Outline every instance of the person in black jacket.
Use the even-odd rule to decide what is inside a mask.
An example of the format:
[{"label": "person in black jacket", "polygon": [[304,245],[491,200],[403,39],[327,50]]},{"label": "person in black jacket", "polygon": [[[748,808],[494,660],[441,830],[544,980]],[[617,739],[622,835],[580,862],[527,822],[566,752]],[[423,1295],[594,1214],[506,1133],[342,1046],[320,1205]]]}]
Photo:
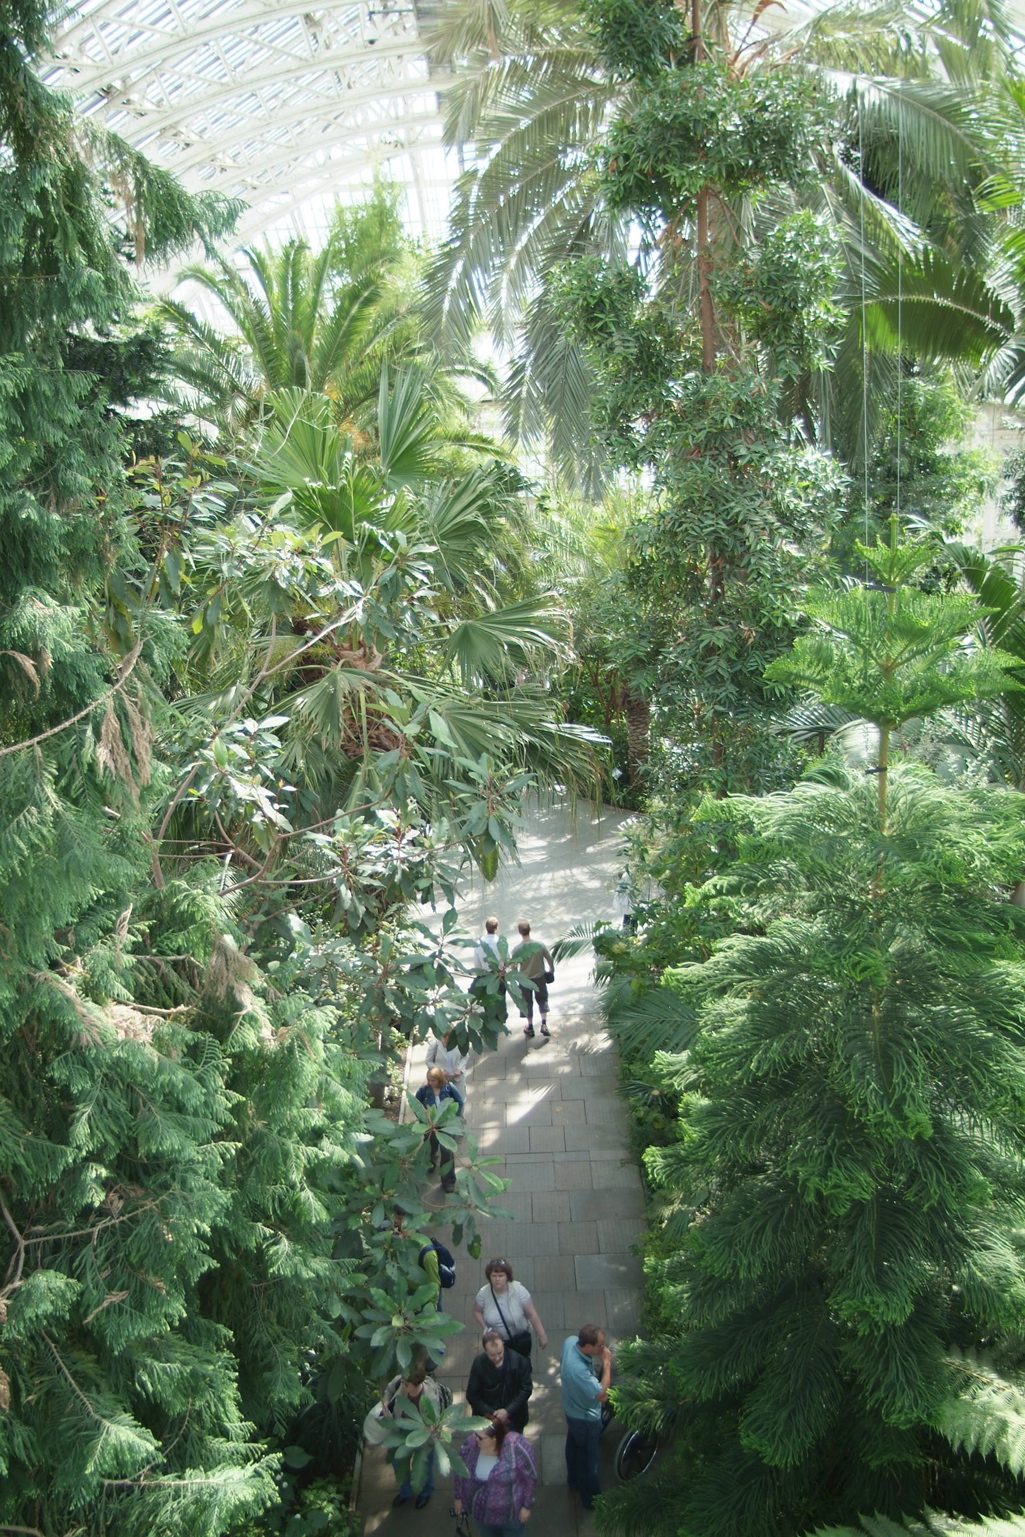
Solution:
[{"label": "person in black jacket", "polygon": [[483,1337],[483,1352],[475,1357],[471,1367],[466,1393],[467,1401],[473,1415],[501,1418],[521,1434],[528,1420],[528,1404],[533,1388],[529,1358],[507,1348],[504,1340],[495,1330],[488,1330]]}]

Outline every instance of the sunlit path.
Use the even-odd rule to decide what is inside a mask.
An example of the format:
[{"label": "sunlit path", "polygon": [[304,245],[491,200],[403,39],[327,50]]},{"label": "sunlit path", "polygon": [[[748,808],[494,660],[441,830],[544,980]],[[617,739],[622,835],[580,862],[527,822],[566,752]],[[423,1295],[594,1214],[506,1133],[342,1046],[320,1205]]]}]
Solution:
[{"label": "sunlit path", "polygon": [[[532,1537],[592,1532],[593,1522],[565,1486],[564,1427],[556,1370],[562,1339],[587,1321],[609,1328],[612,1343],[636,1329],[642,1267],[630,1248],[643,1225],[640,1173],[628,1157],[625,1109],[616,1092],[616,1066],[611,1044],[601,1027],[586,956],[560,965],[551,994],[551,1042],[527,1041],[513,1012],[512,1033],[497,1052],[476,1061],[470,1078],[467,1106],[468,1121],[483,1150],[503,1156],[502,1170],[512,1183],[502,1202],[514,1218],[489,1225],[480,1262],[457,1251],[457,1286],[446,1295],[446,1307],[469,1327],[452,1342],[441,1374],[460,1400],[479,1337],[471,1313],[487,1258],[502,1255],[531,1292],[549,1338],[546,1352],[534,1347],[534,1389],[527,1432],[538,1457],[542,1488],[526,1532]],[[529,917],[536,937],[550,943],[578,921],[612,915],[611,892],[622,864],[619,816],[608,815],[596,824],[582,807],[574,819],[563,809],[535,816],[521,846],[522,862],[489,888],[470,890],[462,912],[467,925],[481,924],[489,911],[498,914],[503,932],[514,934],[517,919]],[[394,1510],[395,1478],[377,1449],[364,1462],[360,1504],[364,1532],[451,1534],[451,1479],[442,1479],[427,1509],[416,1513],[411,1503]],[[603,1484],[611,1480],[610,1462],[618,1431],[613,1425],[603,1445]],[[422,1050],[410,1065],[413,1085],[421,1079]],[[431,1191],[440,1209],[444,1200],[436,1183]]]}]

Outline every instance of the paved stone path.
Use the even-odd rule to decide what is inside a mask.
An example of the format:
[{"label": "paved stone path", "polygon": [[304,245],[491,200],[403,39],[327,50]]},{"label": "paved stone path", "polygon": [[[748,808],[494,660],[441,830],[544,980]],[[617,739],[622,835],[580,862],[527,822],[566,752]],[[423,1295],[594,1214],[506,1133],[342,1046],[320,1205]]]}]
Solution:
[{"label": "paved stone path", "polygon": [[[639,1172],[626,1153],[626,1111],[616,1091],[616,1065],[610,1041],[602,1030],[585,957],[559,965],[551,996],[552,1041],[526,1040],[514,1011],[499,1051],[476,1059],[468,1083],[466,1121],[483,1151],[500,1156],[511,1188],[498,1201],[513,1217],[486,1224],[480,1262],[457,1250],[457,1283],[443,1298],[446,1309],[469,1326],[451,1341],[439,1375],[461,1401],[472,1357],[480,1344],[471,1309],[488,1257],[505,1257],[532,1295],[550,1341],[546,1352],[533,1345],[534,1388],[527,1431],[538,1459],[541,1487],[525,1537],[579,1537],[594,1532],[593,1520],[565,1486],[564,1428],[557,1372],[562,1339],[588,1321],[608,1329],[611,1343],[636,1331],[642,1274],[632,1247],[642,1228],[643,1204]],[[536,816],[521,843],[521,864],[488,888],[470,888],[460,909],[466,924],[480,928],[488,912],[499,915],[502,933],[514,935],[518,918],[529,917],[535,937],[551,944],[579,920],[611,915],[611,892],[622,864],[619,817],[593,822],[585,806],[574,817],[559,808]],[[381,1451],[375,1448],[364,1457],[359,1504],[365,1533],[451,1537],[451,1478],[439,1479],[435,1495],[423,1512],[390,1504],[397,1486]],[[611,1462],[619,1432],[614,1423],[603,1439],[603,1485],[612,1481]],[[410,1084],[422,1082],[423,1050],[410,1063]],[[434,1177],[428,1197],[442,1212],[445,1200]]]}]

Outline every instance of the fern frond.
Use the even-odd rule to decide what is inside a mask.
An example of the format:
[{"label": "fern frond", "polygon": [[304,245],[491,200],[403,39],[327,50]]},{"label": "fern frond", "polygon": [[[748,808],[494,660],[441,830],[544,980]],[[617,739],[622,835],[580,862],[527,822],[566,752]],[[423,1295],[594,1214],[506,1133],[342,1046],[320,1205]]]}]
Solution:
[{"label": "fern frond", "polygon": [[1010,1380],[981,1355],[964,1353],[950,1356],[947,1361],[958,1390],[942,1404],[935,1421],[936,1427],[955,1450],[993,1456],[1009,1471],[1020,1477],[1025,1473],[1025,1386]]}]

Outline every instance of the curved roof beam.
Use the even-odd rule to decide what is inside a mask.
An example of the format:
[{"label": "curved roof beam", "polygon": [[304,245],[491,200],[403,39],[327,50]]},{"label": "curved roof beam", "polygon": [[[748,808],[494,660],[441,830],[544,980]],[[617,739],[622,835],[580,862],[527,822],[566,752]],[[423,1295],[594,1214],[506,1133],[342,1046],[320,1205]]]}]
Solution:
[{"label": "curved roof beam", "polygon": [[[290,208],[288,204],[271,200],[284,197],[284,192],[268,189],[266,196],[267,202],[255,202],[240,219],[236,230],[241,244],[248,245],[258,238],[268,226],[280,223],[289,216]],[[325,170],[322,175],[299,185],[296,196],[296,205],[308,203],[327,194],[338,185],[339,178],[336,171]],[[352,164],[349,169],[375,170],[396,156],[392,153],[376,155],[362,158],[358,165]],[[443,202],[447,204],[449,181],[430,181],[428,187],[437,188]],[[407,151],[399,153],[416,153]]]},{"label": "curved roof beam", "polygon": [[[139,125],[146,135],[165,132],[169,128],[177,128],[187,134],[189,117],[223,111],[232,99],[308,75],[325,73],[330,77],[335,76],[343,62],[336,64],[326,61],[320,66],[309,61],[297,63],[290,69],[274,68],[216,83],[215,88],[189,94],[188,98],[161,111],[139,113]],[[430,78],[426,74],[422,77],[408,76],[396,81],[370,83],[356,90],[333,79],[329,85],[304,98],[311,112],[319,99],[330,109],[337,106],[352,110],[377,100],[390,99],[399,94],[415,94],[444,88],[453,78],[447,74]]]},{"label": "curved roof beam", "polygon": [[[151,23],[135,22],[136,32],[127,45],[110,52],[100,26],[106,20],[113,21],[130,31],[133,24],[130,19],[131,6],[113,3],[98,6],[80,20],[75,20],[54,34],[52,57],[57,65],[75,71],[77,80],[93,75],[101,85],[112,68],[127,60],[132,67],[158,70],[162,66],[171,64],[203,42],[239,35],[266,23],[279,23],[291,16],[300,28],[306,16],[314,18],[355,10],[359,12],[361,25],[368,17],[370,6],[363,0],[318,0],[310,11],[251,0],[232,8],[221,7],[205,18],[171,31],[163,31]],[[107,57],[99,64],[76,53],[75,44],[94,36]],[[131,44],[140,34],[147,37],[146,45],[133,52]],[[410,43],[420,43],[415,28],[409,28]],[[168,17],[174,19],[175,13],[169,4]]]},{"label": "curved roof beam", "polygon": [[[375,169],[393,159],[417,154],[419,146],[411,145],[402,147],[382,146],[370,149],[362,148],[346,159],[332,161],[319,166],[306,168],[297,167],[294,174],[289,176],[287,190],[301,197],[319,194],[333,184],[348,183],[347,179],[361,172]],[[261,200],[275,196],[280,189],[271,183],[256,188],[256,196]],[[269,160],[262,169],[271,172],[286,168],[287,163]],[[260,204],[255,200],[243,214],[239,224],[246,225],[250,212],[258,209]]]},{"label": "curved roof beam", "polygon": [[[307,133],[305,145],[286,141],[273,154],[271,163],[297,162],[320,151],[328,152],[332,144],[349,139],[372,138],[381,133],[391,134],[440,121],[436,102],[428,109],[393,116],[373,117],[362,123],[345,122],[351,108],[342,102],[334,115],[315,113],[308,101],[297,101],[275,115],[227,125],[220,133],[203,138],[199,133],[189,148],[178,153],[166,153],[159,145],[147,143],[149,133],[140,133],[137,145],[173,174],[184,177],[199,167],[210,165],[216,172],[222,168],[211,163],[229,147],[244,151],[245,145],[282,129],[313,119],[309,130],[317,133],[312,141]],[[399,101],[409,97],[434,95],[429,86],[417,93],[407,85],[387,93],[378,93],[365,103]],[[256,162],[233,158],[222,166],[225,173],[245,177]],[[404,146],[389,146],[392,153],[403,152]]]},{"label": "curved roof beam", "polygon": [[[321,53],[290,57],[287,63],[281,57],[274,63],[251,73],[241,67],[220,78],[188,70],[188,57],[197,51],[191,46],[178,56],[183,62],[176,74],[187,81],[202,81],[205,89],[233,89],[291,78],[301,74],[365,68],[369,65],[407,61],[427,61],[416,39],[385,44],[381,49],[352,50],[342,38]],[[98,102],[85,108],[88,113],[105,107],[150,115],[140,99],[149,87],[158,86],[164,90],[165,100],[173,100],[162,81],[171,67],[148,69],[136,76],[133,62],[126,61],[128,68],[109,67],[86,81],[79,75],[63,83],[63,89],[72,88],[76,97],[85,98],[92,92],[101,96]],[[110,77],[115,73],[119,82],[117,91],[109,92]],[[202,100],[198,92],[189,96],[190,101]]]}]

